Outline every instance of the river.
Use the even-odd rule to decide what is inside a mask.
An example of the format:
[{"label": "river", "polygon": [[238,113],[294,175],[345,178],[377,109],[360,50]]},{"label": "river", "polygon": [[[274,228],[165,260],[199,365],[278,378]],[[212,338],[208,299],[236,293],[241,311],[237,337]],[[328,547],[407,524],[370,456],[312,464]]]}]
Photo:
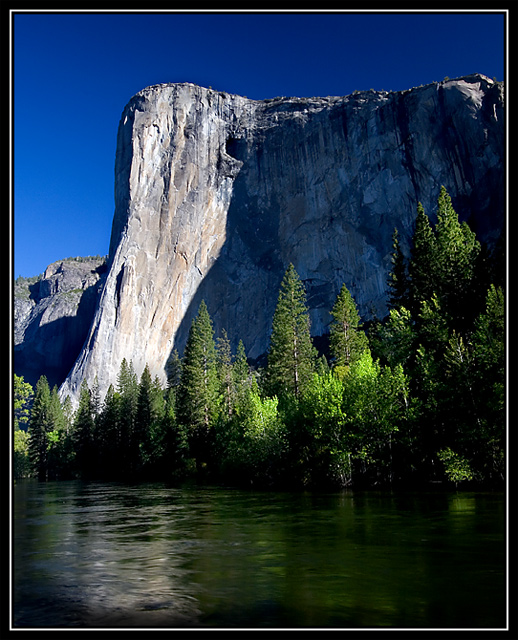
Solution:
[{"label": "river", "polygon": [[506,628],[506,590],[505,499],[502,494],[441,492],[420,493],[366,492],[309,493],[256,492],[212,487],[171,488],[161,484],[134,485],[91,483],[22,481],[13,487],[12,628],[179,628],[434,628]]}]

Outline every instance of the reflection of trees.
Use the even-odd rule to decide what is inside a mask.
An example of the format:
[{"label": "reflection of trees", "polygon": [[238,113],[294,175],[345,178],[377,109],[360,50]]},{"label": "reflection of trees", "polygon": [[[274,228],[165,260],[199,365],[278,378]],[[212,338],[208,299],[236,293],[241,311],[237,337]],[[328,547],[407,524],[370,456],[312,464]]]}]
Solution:
[{"label": "reflection of trees", "polygon": [[[490,610],[500,614],[505,586],[505,551],[498,525],[505,511],[502,500],[467,494],[397,494],[368,492],[325,494],[257,493],[220,489],[171,489],[158,485],[128,485],[63,482],[42,484],[28,483],[16,487],[20,501],[15,501],[16,581],[15,609],[53,624],[97,626],[279,626],[411,626],[484,622]],[[484,582],[483,590],[469,577],[474,569]]]}]

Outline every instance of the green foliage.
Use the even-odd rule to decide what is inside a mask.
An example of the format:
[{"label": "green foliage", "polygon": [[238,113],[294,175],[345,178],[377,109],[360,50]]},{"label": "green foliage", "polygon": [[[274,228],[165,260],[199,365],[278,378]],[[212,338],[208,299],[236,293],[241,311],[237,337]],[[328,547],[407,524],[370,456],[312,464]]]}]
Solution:
[{"label": "green foliage", "polygon": [[385,323],[377,325],[371,335],[371,345],[374,346],[376,353],[386,362],[392,366],[399,364],[403,365],[404,367],[412,361],[414,356],[416,337],[416,332],[410,311],[406,307],[402,306],[398,308],[391,309]]},{"label": "green foliage", "polygon": [[193,432],[207,432],[213,420],[213,409],[217,386],[216,353],[214,338],[214,332],[211,319],[204,301],[202,301],[199,308],[197,317],[192,322],[184,354],[182,365],[182,373],[178,393],[178,417],[182,422],[190,427]]},{"label": "green foliage", "polygon": [[322,375],[314,374],[312,381],[304,393],[299,406],[296,428],[292,428],[292,447],[296,454],[296,472],[301,478],[302,484],[345,486],[351,483],[351,453],[354,449],[354,437],[349,428],[349,423],[344,404],[344,383],[339,377],[329,372]]},{"label": "green foliage", "polygon": [[14,396],[14,427],[15,431],[26,425],[29,421],[30,409],[30,402],[33,396],[33,390],[31,384],[24,382],[23,376],[18,376],[14,374],[13,394]]},{"label": "green foliage", "polygon": [[467,460],[454,452],[448,447],[438,452],[437,456],[444,465],[446,477],[456,485],[460,482],[473,479],[473,473]]},{"label": "green foliage", "polygon": [[388,283],[390,292],[389,297],[390,303],[393,308],[397,308],[408,304],[409,286],[406,261],[399,242],[399,234],[397,228],[395,228],[392,236],[393,244],[393,252],[391,258],[391,262],[392,266],[389,275]]},{"label": "green foliage", "polygon": [[333,360],[335,366],[346,366],[357,360],[367,348],[368,344],[367,338],[361,329],[360,318],[356,305],[348,289],[343,285],[331,312],[333,319],[330,328],[330,347]]},{"label": "green foliage", "polygon": [[280,478],[282,461],[286,452],[287,444],[287,434],[279,413],[277,398],[262,398],[255,380],[243,389],[234,414],[225,426],[217,425],[216,446],[222,454],[219,464],[226,478],[232,478],[240,483],[268,486],[273,484]]},{"label": "green foliage", "polygon": [[30,422],[30,436],[28,448],[28,454],[33,469],[39,480],[46,480],[48,477],[48,432],[52,430],[50,402],[50,391],[47,379],[43,374],[37,382]]},{"label": "green foliage", "polygon": [[419,203],[417,209],[417,214],[410,261],[409,268],[409,298],[410,310],[417,313],[423,300],[427,300],[433,295],[435,284],[435,273],[437,264],[436,259],[436,239],[428,218],[421,203]]},{"label": "green foliage", "polygon": [[15,479],[25,478],[30,476],[32,471],[29,456],[29,441],[30,437],[28,432],[18,429],[14,431],[13,444],[13,475]]},{"label": "green foliage", "polygon": [[274,314],[268,355],[267,378],[267,389],[270,396],[290,394],[298,398],[310,380],[315,368],[316,358],[316,351],[311,342],[309,314],[306,305],[306,294],[302,283],[292,264],[290,264],[281,283],[277,306]]},{"label": "green foliage", "polygon": [[77,411],[73,412],[69,398],[60,403],[56,387],[51,391],[44,375],[37,383],[31,408],[31,388],[16,376],[14,382],[14,477],[36,474],[40,480],[79,477],[108,480],[163,480],[171,483],[190,477],[263,487],[308,487],[417,486],[431,481],[480,482],[501,487],[505,473],[505,306],[497,252],[483,251],[467,224],[460,224],[444,187],[438,199],[437,224],[433,227],[420,204],[408,262],[400,249],[398,234],[394,231],[392,265],[389,276],[390,308],[386,319],[372,323],[367,339],[354,300],[344,284],[332,309],[329,340],[331,369],[325,354],[318,358],[312,343],[304,287],[292,264],[288,268],[281,283],[265,370],[251,370],[242,341],[234,355],[228,333],[223,330],[215,343],[212,321],[203,301],[193,321],[182,358],[175,351],[166,363],[167,386],[165,390],[146,365],[138,378],[131,362],[121,361],[116,388],[110,386],[103,400],[95,379],[90,390],[83,381]]},{"label": "green foliage", "polygon": [[94,423],[93,410],[90,391],[85,379],[81,386],[78,409],[75,415],[73,428],[74,433],[77,469],[80,476],[86,478],[91,477],[94,465]]}]

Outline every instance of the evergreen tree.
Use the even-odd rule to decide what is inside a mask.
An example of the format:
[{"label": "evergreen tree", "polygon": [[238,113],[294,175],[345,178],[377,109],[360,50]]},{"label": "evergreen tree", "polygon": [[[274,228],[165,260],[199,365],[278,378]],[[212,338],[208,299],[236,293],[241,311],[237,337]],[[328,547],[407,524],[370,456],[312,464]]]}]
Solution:
[{"label": "evergreen tree", "polygon": [[480,243],[476,240],[476,236],[466,223],[460,223],[457,215],[453,208],[451,198],[443,186],[438,199],[437,222],[435,227],[436,243],[436,260],[434,273],[435,285],[434,289],[451,319],[452,327],[458,330],[465,330],[474,320],[480,309],[473,307],[473,302],[477,300],[477,295],[472,286],[473,279],[476,271],[476,262],[480,252]]},{"label": "evergreen tree", "polygon": [[54,386],[51,392],[50,405],[50,417],[52,426],[52,430],[48,432],[48,479],[55,479],[63,478],[71,475],[69,455],[71,438],[66,432],[66,422],[65,417],[61,403],[59,399],[57,386]]},{"label": "evergreen tree", "polygon": [[330,344],[331,352],[334,362],[334,366],[346,366],[358,359],[367,347],[368,343],[366,336],[361,329],[360,318],[355,302],[345,284],[342,287],[331,312],[333,319],[330,329]]},{"label": "evergreen tree", "polygon": [[135,424],[132,436],[131,466],[135,474],[141,473],[145,460],[148,456],[151,448],[152,416],[152,393],[153,383],[147,363],[141,375],[138,391],[136,414]]},{"label": "evergreen tree", "polygon": [[400,246],[398,229],[395,228],[392,236],[393,244],[393,252],[391,258],[391,262],[392,266],[389,275],[388,283],[390,291],[389,298],[391,308],[399,308],[408,304],[409,286],[406,262]]},{"label": "evergreen tree", "polygon": [[100,393],[100,386],[98,381],[98,377],[96,374],[91,390],[91,404],[94,420],[96,420],[100,414],[102,409],[102,401]]},{"label": "evergreen tree", "polygon": [[216,353],[219,390],[221,401],[221,410],[226,418],[230,419],[233,412],[235,400],[235,387],[231,348],[227,333],[223,328],[222,335],[217,340]]},{"label": "evergreen tree", "polygon": [[122,478],[121,440],[120,427],[120,394],[114,390],[113,385],[109,385],[98,422],[99,469],[100,475],[103,479],[110,480]]},{"label": "evergreen tree", "polygon": [[505,471],[506,399],[505,356],[505,305],[503,289],[492,284],[487,293],[485,310],[477,319],[472,337],[473,357],[473,379],[474,391],[473,395],[478,407],[477,413],[479,429],[475,450],[479,454],[475,456],[477,468],[481,469],[484,477],[496,481],[503,481]]},{"label": "evergreen tree", "polygon": [[237,349],[233,367],[234,378],[238,386],[248,381],[249,377],[250,369],[248,362],[244,345],[240,339]]},{"label": "evergreen tree", "polygon": [[316,363],[316,350],[313,346],[310,335],[310,324],[304,287],[293,265],[290,263],[282,281],[277,305],[273,319],[267,368],[267,387],[270,395],[279,395],[290,394],[297,399],[311,379]]},{"label": "evergreen tree", "polygon": [[95,468],[93,440],[94,430],[94,423],[93,410],[91,400],[91,394],[86,380],[82,381],[80,392],[79,402],[74,421],[74,432],[77,470],[80,476],[86,478],[90,478]]},{"label": "evergreen tree", "polygon": [[35,394],[30,421],[30,438],[28,448],[29,458],[39,481],[46,481],[48,478],[48,433],[52,430],[51,411],[50,405],[51,399],[50,390],[46,376],[42,375],[37,382]]},{"label": "evergreen tree", "polygon": [[206,461],[208,454],[208,433],[216,412],[217,382],[216,354],[213,325],[204,301],[202,301],[199,308],[197,317],[192,321],[183,358],[182,375],[178,391],[178,419],[189,428],[193,455],[196,459],[199,467]]},{"label": "evergreen tree", "polygon": [[419,312],[421,303],[425,300],[430,299],[435,289],[436,281],[435,277],[436,263],[436,245],[435,236],[427,216],[421,203],[419,203],[417,209],[417,214],[409,267],[409,300],[410,310],[413,316]]},{"label": "evergreen tree", "polygon": [[175,349],[168,359],[165,367],[168,383],[168,387],[178,387],[180,383],[182,371],[182,361],[179,355],[177,350]]},{"label": "evergreen tree", "polygon": [[122,472],[125,477],[130,477],[134,474],[136,459],[138,456],[138,440],[135,434],[135,428],[137,409],[139,388],[138,379],[135,373],[132,362],[128,363],[124,357],[121,363],[117,380],[117,391],[119,395],[119,414],[118,418],[119,430],[119,454]]},{"label": "evergreen tree", "polygon": [[163,421],[163,455],[161,460],[162,476],[165,479],[180,479],[186,475],[188,469],[189,459],[189,438],[188,427],[177,420],[176,409],[176,400],[174,387],[170,387],[166,392],[164,416]]}]

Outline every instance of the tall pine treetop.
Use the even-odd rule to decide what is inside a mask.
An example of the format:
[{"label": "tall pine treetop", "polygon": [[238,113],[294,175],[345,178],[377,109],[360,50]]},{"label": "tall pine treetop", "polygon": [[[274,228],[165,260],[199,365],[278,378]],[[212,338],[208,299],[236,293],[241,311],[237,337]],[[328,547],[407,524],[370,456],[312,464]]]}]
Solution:
[{"label": "tall pine treetop", "polygon": [[298,397],[310,380],[315,367],[316,357],[316,350],[313,346],[310,335],[310,323],[308,310],[306,304],[306,295],[304,287],[293,265],[289,264],[281,283],[278,301],[273,320],[268,357],[267,378],[269,391],[274,395],[281,394],[286,392]]},{"label": "tall pine treetop", "polygon": [[360,326],[360,317],[354,300],[344,283],[332,309],[331,314],[333,318],[330,329],[330,343],[331,351],[335,366],[347,366],[359,358],[368,345],[367,339]]}]

